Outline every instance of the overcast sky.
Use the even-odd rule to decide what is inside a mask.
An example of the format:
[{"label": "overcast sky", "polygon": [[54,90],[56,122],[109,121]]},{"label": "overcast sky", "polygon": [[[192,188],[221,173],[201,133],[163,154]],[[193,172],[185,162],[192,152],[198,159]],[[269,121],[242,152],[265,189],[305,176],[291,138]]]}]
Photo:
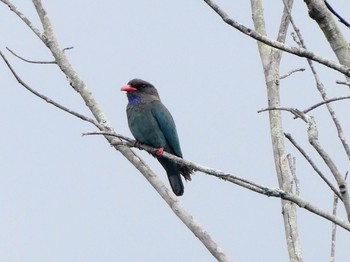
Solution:
[{"label": "overcast sky", "polygon": [[[43,0],[61,47],[75,47],[66,53],[73,66],[87,85],[117,132],[130,136],[125,111],[127,100],[120,87],[136,76],[156,85],[163,102],[175,118],[183,153],[186,159],[214,168],[220,169],[269,187],[277,187],[267,113],[258,114],[257,110],[267,106],[264,78],[256,42],[228,26],[202,1],[139,1],[47,1]],[[173,213],[142,175],[101,137],[82,137],[81,133],[96,130],[93,126],[69,115],[35,97],[17,83],[4,64],[0,62],[1,81],[0,116],[2,123],[0,142],[0,260],[9,262],[36,261],[169,261],[215,261],[209,252]],[[210,234],[233,261],[287,261],[288,257],[284,234],[280,200],[259,195],[237,186],[197,172],[191,182],[185,183],[185,192],[181,199],[183,205]],[[65,106],[89,116],[91,115],[80,97],[70,86],[57,66],[28,64],[15,58],[5,50],[6,45],[27,59],[49,61],[54,59],[39,39],[1,2],[0,7],[0,49],[8,58],[17,72],[27,84]],[[305,60],[286,54],[282,58],[281,74],[303,66],[306,70],[281,81],[281,105],[305,109],[321,100]],[[300,235],[305,261],[329,261],[331,226],[329,222],[302,209],[297,209]],[[291,145],[288,149],[297,159],[297,174],[301,184],[301,196],[316,205],[330,211],[333,196]],[[335,59],[315,22],[309,20],[304,1],[295,1],[294,16],[309,49],[328,58]],[[335,160],[342,174],[349,170],[349,163],[339,142],[334,128],[324,108],[313,111],[319,127],[320,141]],[[285,131],[290,132],[315,160],[332,182],[331,175],[312,149],[308,146],[304,123],[283,113]],[[250,1],[236,1],[220,0],[218,4],[237,21],[252,28]],[[348,95],[348,88],[334,84],[336,80],[344,80],[341,75],[317,65],[317,69],[330,97]],[[278,29],[282,4],[278,1],[264,1],[268,35],[274,38]],[[350,233],[338,228],[336,257],[338,261],[348,261],[350,254]],[[31,1],[11,1],[40,29],[40,23]],[[337,102],[335,107],[346,134],[350,131],[348,101]],[[165,172],[156,160],[144,152],[137,151],[164,181],[168,185]],[[350,21],[350,4],[348,0],[330,1]],[[350,39],[349,29],[339,24],[346,37]],[[289,34],[287,43],[295,46]],[[343,208],[339,208],[340,216],[345,217]]]}]

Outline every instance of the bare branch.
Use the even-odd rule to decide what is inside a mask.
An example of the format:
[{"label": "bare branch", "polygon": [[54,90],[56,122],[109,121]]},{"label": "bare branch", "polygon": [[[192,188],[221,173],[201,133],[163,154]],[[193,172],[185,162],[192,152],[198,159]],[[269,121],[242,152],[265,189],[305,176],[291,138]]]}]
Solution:
[{"label": "bare branch", "polygon": [[285,111],[289,112],[293,114],[295,119],[298,118],[300,118],[305,121],[304,117],[304,113],[298,109],[297,108],[283,107],[268,107],[270,108],[265,108],[257,111],[257,113],[259,113],[269,111],[277,110],[281,111]]},{"label": "bare branch", "polygon": [[[82,136],[97,135],[103,135],[115,137],[119,138],[126,141],[125,145],[126,145],[129,147],[135,146],[136,142],[137,141],[133,139],[123,135],[112,132],[104,131],[91,131],[93,132],[88,132],[82,133]],[[146,146],[148,145],[143,145],[143,148],[142,148],[140,143],[139,149],[144,149],[145,150],[149,152],[153,152],[157,149],[150,147]]]},{"label": "bare branch", "polygon": [[339,192],[334,186],[323,174],[318,168],[316,165],[303,149],[295,140],[289,133],[285,133],[285,136],[293,145],[303,156],[315,171],[321,178],[329,187],[334,193],[336,195],[341,198],[341,196]]},{"label": "bare branch", "polygon": [[292,157],[291,154],[288,154],[287,156],[291,172],[292,178],[293,176],[291,188],[291,192],[293,192],[293,182],[295,185],[295,194],[299,196],[300,194],[300,182],[296,174],[296,164],[295,157]]},{"label": "bare branch", "polygon": [[295,69],[290,71],[284,75],[280,76],[279,80],[280,79],[281,80],[288,77],[294,73],[298,72],[302,72],[305,71],[305,68],[297,68],[299,69]]},{"label": "bare branch", "polygon": [[[331,256],[330,261],[333,262],[335,261],[335,250],[336,234],[337,224],[333,223],[332,224],[331,242]],[[337,214],[337,209],[338,199],[339,199],[337,195],[334,194],[333,201],[333,208],[332,213],[335,217]]]},{"label": "bare branch", "polygon": [[[308,124],[308,136],[310,144],[314,147],[326,163],[330,169],[338,184],[339,188],[345,207],[348,217],[349,222],[350,220],[350,198],[346,183],[344,179],[341,176],[335,165],[329,156],[323,149],[318,142],[318,134],[315,123],[313,118],[305,114],[305,120]],[[344,50],[343,46],[341,47],[335,47],[344,43],[344,38],[335,25],[333,26],[335,32],[331,33],[321,26],[322,22],[319,16],[314,8],[317,4],[317,8],[323,10],[321,6],[323,4],[319,1],[315,2],[309,0],[305,1],[309,8],[309,13],[320,25],[325,34],[328,39],[334,37],[336,32],[339,37],[339,42],[335,41],[330,43],[334,50],[339,60],[343,63],[349,65],[347,58],[343,58],[342,55],[349,54],[348,50]],[[333,108],[330,103],[325,103],[334,123],[338,133],[338,136],[341,142],[349,160],[350,160],[350,147],[346,141],[342,127],[337,117]],[[308,58],[307,61],[316,82],[316,86],[324,101],[328,101],[327,95],[324,87],[314,67],[312,60]],[[298,29],[291,16],[290,15],[291,23],[298,38],[299,47],[306,48],[305,44],[299,29]],[[331,25],[333,20],[325,13],[323,18],[328,20]],[[348,48],[348,43],[346,49]]]},{"label": "bare branch", "polygon": [[63,49],[62,51],[64,52],[68,50],[70,50],[74,48],[73,46],[64,48]]},{"label": "bare branch", "polygon": [[350,82],[341,81],[337,80],[336,83],[339,84],[346,85],[350,87]]},{"label": "bare branch", "polygon": [[309,142],[319,154],[330,170],[334,177],[337,182],[341,196],[347,215],[348,220],[350,221],[350,201],[349,192],[347,188],[346,182],[333,161],[326,151],[323,149],[318,141],[318,133],[316,125],[316,123],[313,117],[308,116],[305,114],[307,120],[308,128],[308,136]]},{"label": "bare branch", "polygon": [[325,105],[325,104],[337,101],[345,100],[346,99],[350,99],[350,96],[346,96],[342,97],[338,97],[325,100],[314,105],[302,111],[296,108],[282,107],[274,107],[261,109],[256,112],[259,113],[267,111],[276,110],[286,111],[291,113],[294,115],[294,119],[299,118],[299,117],[302,118],[303,114],[305,114],[319,107],[320,106]]},{"label": "bare branch", "polygon": [[244,26],[240,24],[234,20],[217,5],[214,1],[210,0],[204,0],[223,20],[224,22],[238,30],[244,34],[255,39],[264,43],[270,46],[295,55],[313,60],[317,62],[340,72],[347,76],[350,76],[350,68],[325,58],[314,53],[304,48],[291,47],[281,42],[276,41],[258,33],[252,29]]},{"label": "bare branch", "polygon": [[54,61],[35,61],[26,59],[20,56],[10,49],[11,48],[6,47],[6,49],[16,57],[26,62],[36,64],[56,64],[56,62]]},{"label": "bare branch", "polygon": [[[283,135],[282,116],[280,111],[272,111],[269,111],[269,120],[272,146],[275,165],[275,169],[278,181],[279,187],[286,192],[292,193],[291,184],[292,186],[292,177],[286,151]],[[268,105],[270,108],[280,106],[279,83],[280,74],[279,70],[282,54],[281,50],[272,48],[272,47],[261,42],[257,42],[265,78],[266,88],[268,100]],[[298,232],[296,205],[285,200],[282,197],[281,204],[285,235],[289,257],[291,261],[302,262],[302,250]],[[266,37],[266,32],[262,1],[260,0],[251,0],[252,17],[256,33]],[[289,20],[285,8],[284,10],[281,19],[276,43],[284,43],[285,41],[289,25]],[[292,7],[294,0],[288,0],[288,6]]]},{"label": "bare branch", "polygon": [[[331,13],[328,9],[324,1],[314,0],[304,0],[304,2],[308,8],[308,13],[311,18],[316,22],[323,33],[328,42],[336,56],[340,64],[350,67],[350,52],[349,45],[347,39],[343,34],[339,28]],[[348,82],[350,80],[349,75],[345,74]]]},{"label": "bare branch", "polygon": [[97,128],[101,128],[101,126],[98,122],[91,118],[87,117],[68,108],[54,101],[48,97],[44,95],[39,93],[39,92],[32,88],[21,79],[12,67],[11,65],[1,51],[0,50],[0,55],[13,75],[20,84],[36,96],[40,98],[50,104],[66,112],[79,118],[83,120],[91,123],[97,127]]},{"label": "bare branch", "polygon": [[[341,199],[343,200],[346,211],[347,211],[348,219],[350,222],[350,200],[349,193],[347,189],[346,183],[343,177],[342,177],[335,164],[327,153],[321,146],[318,141],[318,133],[314,119],[306,114],[295,109],[289,108],[268,108],[270,109],[260,110],[260,112],[268,110],[283,110],[288,111],[301,118],[307,123],[308,127],[308,136],[309,142],[315,149],[324,161],[329,168],[337,182],[340,191]],[[330,187],[330,183],[325,180],[325,181]],[[335,192],[337,191],[332,190]]]},{"label": "bare branch", "polygon": [[16,14],[33,32],[43,41],[43,38],[41,34],[40,30],[35,27],[34,26],[28,18],[15,7],[17,6],[15,6],[7,0],[0,0],[2,2],[8,6],[10,10]]},{"label": "bare branch", "polygon": [[[238,177],[229,173],[225,172],[219,170],[206,167],[201,165],[178,157],[169,153],[164,152],[162,156],[175,162],[179,164],[187,166],[197,171],[199,171],[209,175],[217,177],[225,181],[230,182],[237,185],[265,196],[271,197],[275,197],[290,201],[298,205],[299,207],[304,208],[312,213],[313,213],[333,222],[347,230],[350,231],[350,223],[347,222],[311,204],[297,195],[285,191],[280,189],[263,186],[243,178]],[[100,135],[116,137],[120,138],[126,141],[124,145],[141,149],[153,154],[156,149],[152,147],[142,144],[135,146],[136,140],[130,138],[123,135],[118,134],[114,132],[89,132],[87,133],[83,133],[83,135]]]},{"label": "bare branch", "polygon": [[345,96],[343,97],[339,97],[328,99],[327,99],[312,106],[307,109],[306,109],[301,112],[306,113],[307,113],[313,110],[318,107],[323,105],[326,104],[336,101],[338,101],[346,99],[350,99],[350,96]]}]

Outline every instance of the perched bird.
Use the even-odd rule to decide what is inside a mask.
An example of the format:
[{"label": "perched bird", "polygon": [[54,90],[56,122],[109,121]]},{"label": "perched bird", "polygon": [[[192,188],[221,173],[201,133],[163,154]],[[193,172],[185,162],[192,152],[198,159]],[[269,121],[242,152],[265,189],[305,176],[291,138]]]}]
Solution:
[{"label": "perched bird", "polygon": [[163,151],[170,153],[182,158],[182,154],[176,129],[175,123],[169,111],[162,103],[155,87],[150,83],[140,79],[133,79],[126,85],[121,88],[121,91],[126,91],[128,100],[127,111],[128,124],[131,132],[137,141],[146,145],[157,148],[155,155],[166,171],[172,190],[177,196],[181,196],[184,192],[184,188],[180,174],[182,174],[186,180],[191,180],[190,174],[193,172],[190,168],[177,164],[165,158],[161,157]]}]

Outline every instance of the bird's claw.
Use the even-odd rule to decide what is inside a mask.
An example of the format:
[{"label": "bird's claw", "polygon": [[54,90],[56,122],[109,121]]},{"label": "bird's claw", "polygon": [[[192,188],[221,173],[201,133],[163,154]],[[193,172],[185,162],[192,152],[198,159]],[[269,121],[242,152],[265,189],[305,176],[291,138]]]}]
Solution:
[{"label": "bird's claw", "polygon": [[140,148],[141,142],[137,140],[136,140],[134,144],[135,147]]},{"label": "bird's claw", "polygon": [[163,147],[159,147],[161,148],[157,148],[155,151],[155,154],[158,156],[162,156],[164,151],[164,148]]}]

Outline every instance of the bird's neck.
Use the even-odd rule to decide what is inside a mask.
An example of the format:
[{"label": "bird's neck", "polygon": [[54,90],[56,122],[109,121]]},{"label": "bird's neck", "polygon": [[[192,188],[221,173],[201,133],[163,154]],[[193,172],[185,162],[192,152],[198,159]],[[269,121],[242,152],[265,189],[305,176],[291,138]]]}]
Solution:
[{"label": "bird's neck", "polygon": [[133,92],[128,92],[127,95],[129,103],[129,105],[132,105],[137,103],[141,101],[139,100],[141,100],[139,96],[134,94]]}]

